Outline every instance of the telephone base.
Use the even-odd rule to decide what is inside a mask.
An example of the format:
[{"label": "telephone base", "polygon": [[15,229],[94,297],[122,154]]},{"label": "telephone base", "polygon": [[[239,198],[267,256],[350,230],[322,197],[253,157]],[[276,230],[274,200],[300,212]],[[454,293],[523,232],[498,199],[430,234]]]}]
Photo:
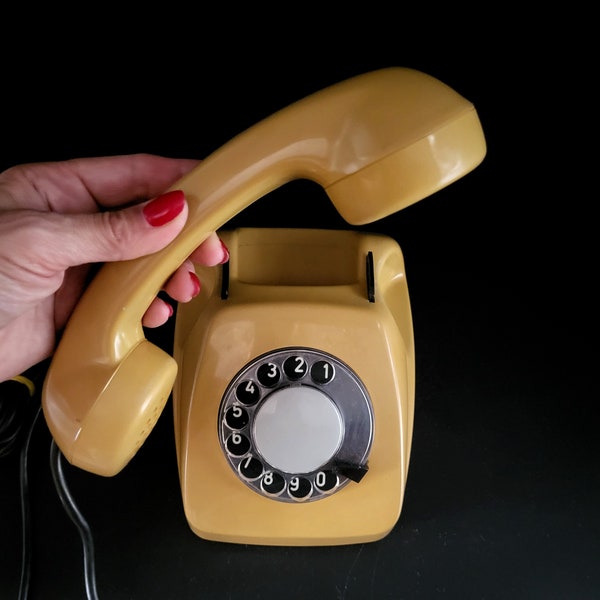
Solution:
[{"label": "telephone base", "polygon": [[408,469],[414,410],[414,355],[412,321],[402,253],[396,242],[385,236],[346,231],[246,228],[219,232],[231,254],[226,269],[197,267],[203,286],[199,296],[178,308],[173,354],[180,368],[173,391],[176,448],[185,513],[192,532],[205,539],[230,543],[296,546],[353,544],[379,540],[389,533],[400,516]]}]

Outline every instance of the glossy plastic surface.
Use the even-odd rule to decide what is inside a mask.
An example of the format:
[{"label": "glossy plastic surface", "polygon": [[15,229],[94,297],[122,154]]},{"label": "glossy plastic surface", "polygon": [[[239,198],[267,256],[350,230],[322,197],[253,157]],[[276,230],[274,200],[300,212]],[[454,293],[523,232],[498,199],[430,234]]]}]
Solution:
[{"label": "glossy plastic surface", "polygon": [[[183,190],[189,203],[189,220],[178,238],[163,251],[135,260],[109,264],[102,268],[82,298],[70,320],[49,369],[42,400],[45,417],[59,447],[69,462],[101,475],[116,475],[127,463],[148,434],[156,415],[164,406],[177,369],[173,358],[159,350],[152,350],[152,361],[147,361],[141,317],[164,282],[200,242],[252,202],[294,178],[308,178],[322,185],[343,217],[354,225],[379,219],[437,191],[476,167],[485,155],[485,140],[473,105],[437,79],[409,68],[390,68],[367,73],[335,85],[287,107],[244,132],[219,149],[171,188]],[[151,377],[158,382],[154,388],[145,383]],[[108,410],[98,403],[115,408]]]},{"label": "glossy plastic surface", "polygon": [[[216,269],[197,268],[204,285],[199,297],[180,307],[176,325],[174,355],[181,367],[173,393],[176,442],[184,507],[191,529],[203,538],[219,541],[271,545],[323,545],[368,542],[382,538],[393,528],[400,514],[407,477],[413,428],[415,375],[412,320],[403,257],[398,244],[389,237],[345,231],[287,229],[244,229],[220,232],[231,253],[228,299],[221,299],[221,271]],[[359,483],[353,482],[328,498],[292,505],[267,498],[249,489],[231,469],[220,446],[217,421],[221,399],[230,381],[250,360],[281,347],[308,347],[329,353],[351,367],[367,388],[373,408],[374,431],[368,471]],[[369,301],[367,291],[366,256],[372,251],[376,302]]]}]

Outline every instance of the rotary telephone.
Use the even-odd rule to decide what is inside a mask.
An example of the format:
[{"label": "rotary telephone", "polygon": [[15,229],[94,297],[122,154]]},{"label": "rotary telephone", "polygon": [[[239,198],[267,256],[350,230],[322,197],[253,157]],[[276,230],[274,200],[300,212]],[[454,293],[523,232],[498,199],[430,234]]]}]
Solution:
[{"label": "rotary telephone", "polygon": [[[256,228],[226,229],[227,222],[251,203],[293,179],[309,179],[321,185],[343,218],[352,225],[362,225],[385,217],[441,189],[475,168],[485,158],[486,144],[474,106],[436,78],[408,68],[390,67],[362,74],[315,93],[273,114],[223,145],[171,188],[185,191],[190,215],[180,235],[164,250],[138,259],[103,265],[87,289],[68,323],[48,371],[41,398],[45,417],[57,445],[70,463],[98,475],[113,476],[124,468],[148,436],[172,392],[176,450],[185,515],[192,531],[204,539],[232,543],[282,545],[333,545],[376,541],[389,533],[399,518],[406,482],[413,426],[415,374],[412,321],[402,253],[396,241],[380,234],[316,229]],[[230,262],[221,267],[197,268],[203,290],[194,300],[177,308],[173,357],[146,339],[140,319],[166,279],[211,232],[218,230],[230,251]]]}]

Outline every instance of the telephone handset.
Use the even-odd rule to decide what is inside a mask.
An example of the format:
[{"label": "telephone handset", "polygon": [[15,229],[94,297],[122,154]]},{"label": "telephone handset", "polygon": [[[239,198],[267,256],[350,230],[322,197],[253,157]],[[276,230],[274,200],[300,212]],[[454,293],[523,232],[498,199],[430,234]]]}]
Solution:
[{"label": "telephone handset", "polygon": [[[179,236],[165,250],[138,259],[104,265],[83,295],[66,328],[51,363],[43,389],[42,404],[51,433],[69,463],[108,477],[122,471],[149,434],[173,390],[174,398],[186,385],[178,371],[193,358],[175,352],[174,358],[145,339],[141,318],[165,280],[211,232],[222,229],[231,218],[256,200],[293,179],[310,179],[322,186],[343,218],[353,226],[379,220],[441,189],[478,166],[487,151],[480,122],[472,104],[436,78],[408,68],[392,67],[366,73],[336,84],[283,109],[246,130],[216,151],[170,188],[183,190],[189,205],[189,219]],[[206,435],[218,437],[221,453],[210,469],[229,468],[238,472],[261,468],[284,476],[285,498],[249,485],[241,486],[261,504],[320,512],[319,506],[340,504],[350,485],[335,486],[336,493],[330,493],[328,474],[315,464],[343,453],[333,470],[342,481],[359,479],[377,445],[377,428],[385,429],[372,394],[359,374],[360,351],[348,362],[342,358],[344,342],[316,347],[317,337],[299,336],[306,341],[298,344],[290,330],[288,339],[275,350],[266,339],[245,347],[264,354],[263,358],[240,354],[239,376],[261,389],[258,408],[244,407],[233,387],[223,391],[222,405]],[[352,239],[330,232],[330,243],[316,231],[298,235],[274,231],[274,235],[287,237],[289,245],[276,239],[280,254],[296,261],[297,269],[316,272],[291,285],[307,293],[306,304],[291,303],[309,328],[306,310],[314,309],[310,289],[316,288],[328,332],[348,298],[338,295],[342,290],[354,297],[355,276],[338,286],[323,280],[355,268],[351,258],[374,244],[390,261],[366,252],[374,261],[368,272],[376,270],[385,289],[404,277],[400,254],[378,238]],[[389,311],[401,314],[385,321],[403,340],[388,363],[407,378],[401,395],[394,382],[391,401],[404,405],[402,427],[395,432],[403,441],[401,463],[406,464],[412,417],[412,331],[409,314],[389,295]],[[289,415],[300,416],[288,389],[296,389],[327,431],[316,449],[305,443],[297,458],[277,459],[284,452],[284,441],[268,438],[274,423],[290,433]],[[205,531],[213,539],[267,543],[331,543],[380,537],[387,526],[354,535],[300,533],[300,529],[278,535],[277,530],[286,518],[286,511],[267,534]],[[184,456],[188,439],[194,438],[194,404],[177,396],[176,438],[184,489],[189,483]],[[257,466],[233,443],[243,435],[236,430],[228,449],[228,430],[218,427],[243,409],[252,423],[251,447],[268,456]],[[266,260],[269,232],[238,233],[230,241],[241,262],[246,251]],[[325,245],[332,253],[329,270],[299,260],[296,249],[309,250],[305,238]],[[259,275],[257,289],[269,290],[274,300],[291,286],[272,281],[272,277],[287,277],[280,263]],[[329,388],[324,374],[304,389],[302,382],[294,380],[293,363],[298,371],[321,368],[340,375]],[[269,395],[258,374],[270,369],[282,376]],[[329,397],[334,385],[356,399],[350,409]],[[200,303],[191,303],[199,315],[208,312],[214,298],[201,294]],[[309,501],[289,493],[309,481],[304,472],[311,474]],[[177,328],[194,325],[188,311],[178,311]],[[218,373],[221,367],[202,349],[202,360]],[[189,520],[196,532],[204,527],[192,525],[199,506],[187,506]],[[222,494],[233,493],[234,482],[228,479],[219,489]],[[404,473],[381,473],[382,479],[406,477]],[[347,331],[352,329],[352,318],[342,321]],[[257,234],[265,241],[242,242]],[[210,281],[219,269],[201,275]],[[371,471],[356,488],[366,487]],[[255,303],[249,290],[247,300],[249,307]],[[199,335],[210,346],[215,339]],[[362,354],[377,353],[363,346]],[[279,398],[266,405],[265,397]],[[282,306],[291,301],[283,294]],[[359,433],[365,420],[370,426]],[[398,508],[398,492],[392,503]],[[313,452],[313,463],[305,457]]]}]

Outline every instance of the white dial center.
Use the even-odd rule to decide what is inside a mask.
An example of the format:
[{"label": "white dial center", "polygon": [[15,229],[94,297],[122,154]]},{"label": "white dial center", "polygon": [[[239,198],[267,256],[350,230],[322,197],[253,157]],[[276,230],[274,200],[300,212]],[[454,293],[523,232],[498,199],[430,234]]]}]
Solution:
[{"label": "white dial center", "polygon": [[343,440],[343,424],[341,416],[336,406],[327,395],[316,389],[306,386],[293,386],[274,391],[257,410],[254,422],[254,436],[256,448],[268,463],[275,468],[288,473],[305,473],[317,470],[335,454]]}]

